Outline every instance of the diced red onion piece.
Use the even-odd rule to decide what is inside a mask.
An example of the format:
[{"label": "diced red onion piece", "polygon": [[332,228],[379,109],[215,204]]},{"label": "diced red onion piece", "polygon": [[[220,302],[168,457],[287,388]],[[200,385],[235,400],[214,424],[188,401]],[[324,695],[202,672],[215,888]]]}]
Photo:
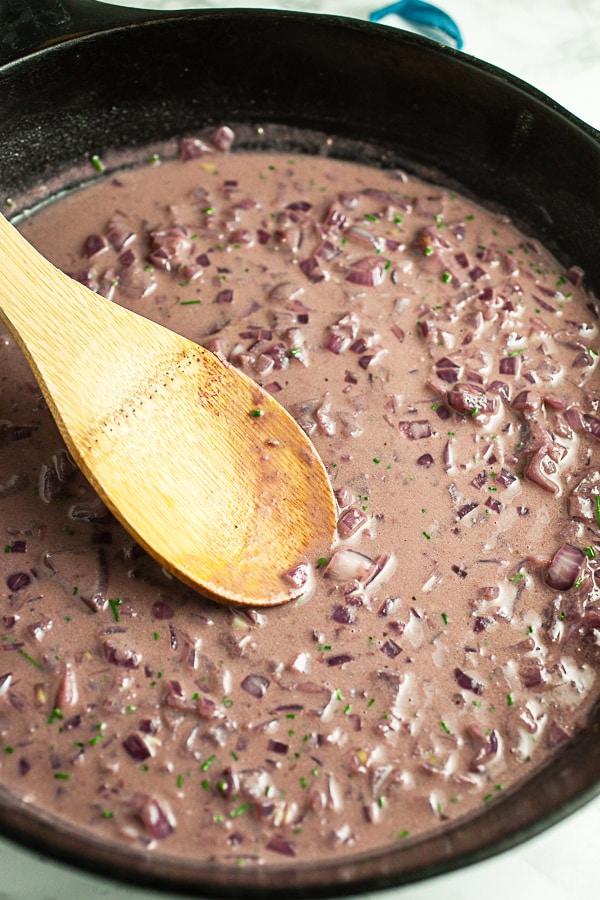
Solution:
[{"label": "diced red onion piece", "polygon": [[446,367],[448,368],[440,367],[438,363],[438,368],[436,368],[436,374],[439,379],[447,383],[454,383],[458,380],[459,376],[459,369],[456,367]]},{"label": "diced red onion piece", "polygon": [[137,762],[142,762],[151,756],[151,752],[143,738],[138,733],[131,733],[121,744],[131,758]]},{"label": "diced red onion piece", "polygon": [[556,483],[549,477],[549,473],[554,474],[556,471],[556,465],[549,454],[549,446],[543,443],[532,455],[524,471],[525,478],[530,481],[536,484],[543,489],[551,493],[557,493],[559,489]]},{"label": "diced red onion piece", "polygon": [[150,837],[160,840],[164,839],[170,835],[175,829],[175,820],[168,806],[149,795],[138,795],[133,802],[137,802],[137,813],[139,818]]},{"label": "diced red onion piece", "polygon": [[580,549],[569,543],[564,543],[554,556],[545,577],[546,583],[555,590],[563,591],[571,588],[577,580],[586,557],[585,553]]},{"label": "diced red onion piece", "polygon": [[484,505],[489,509],[496,513],[500,513],[503,507],[502,503],[495,498],[489,496]]},{"label": "diced red onion piece", "polygon": [[585,430],[585,423],[581,411],[574,406],[571,406],[565,410],[565,418],[572,429],[579,434]]},{"label": "diced red onion piece", "polygon": [[258,699],[262,698],[268,689],[270,683],[269,679],[262,675],[258,674],[249,674],[242,680],[241,685],[242,689],[252,696]]},{"label": "diced red onion piece", "polygon": [[383,652],[387,657],[392,659],[398,656],[402,652],[402,648],[394,641],[392,639],[388,639],[381,647],[381,652]]},{"label": "diced red onion piece", "polygon": [[430,437],[432,433],[431,423],[427,420],[411,420],[409,421],[399,421],[399,428],[401,433],[411,440],[417,440]]},{"label": "diced red onion piece", "polygon": [[339,624],[347,625],[354,624],[356,620],[356,610],[352,607],[347,605],[338,604],[334,608],[332,615],[332,619]]},{"label": "diced red onion piece", "polygon": [[433,456],[429,453],[425,453],[418,457],[417,461],[417,465],[426,467],[430,467],[434,462]]},{"label": "diced red onion piece", "polygon": [[207,153],[211,152],[207,144],[198,138],[188,137],[183,137],[180,142],[180,158],[184,161],[195,159]]},{"label": "diced red onion piece", "polygon": [[357,532],[360,527],[366,523],[367,517],[363,511],[357,508],[352,507],[343,514],[338,521],[338,531],[341,537],[345,539]]},{"label": "diced red onion piece", "polygon": [[315,256],[299,261],[299,268],[312,283],[316,283],[325,280],[326,276],[317,259]]},{"label": "diced red onion piece", "polygon": [[7,694],[12,682],[12,674],[11,672],[0,675],[0,698]]},{"label": "diced red onion piece", "polygon": [[79,695],[77,679],[72,664],[67,662],[60,678],[55,697],[54,706],[64,712],[75,707],[79,699]]},{"label": "diced red onion piece", "polygon": [[381,285],[384,282],[386,261],[378,257],[368,257],[354,262],[346,277],[349,282],[360,285],[374,287]]},{"label": "diced red onion piece", "polygon": [[589,415],[585,414],[583,417],[584,427],[586,432],[592,437],[597,440],[600,440],[600,420],[596,417]]},{"label": "diced red onion piece", "polygon": [[541,663],[536,660],[520,667],[519,672],[519,676],[524,686],[528,688],[536,687],[542,684],[543,678]]},{"label": "diced red onion piece", "polygon": [[309,576],[309,566],[305,563],[301,563],[292,567],[282,575],[283,578],[295,587],[302,588],[307,583]]},{"label": "diced red onion piece", "polygon": [[540,409],[541,405],[541,396],[534,391],[526,390],[519,392],[510,405],[515,409],[521,411],[536,411]]},{"label": "diced red onion piece", "polygon": [[517,373],[518,361],[518,357],[509,357],[504,358],[500,359],[499,364],[499,373],[505,375],[514,375]]},{"label": "diced red onion piece", "polygon": [[5,580],[8,587],[11,592],[15,593],[27,587],[31,584],[31,576],[26,572],[15,572],[7,576]]},{"label": "diced red onion piece", "polygon": [[458,509],[457,514],[457,518],[460,519],[464,518],[467,514],[473,511],[479,504],[475,502],[470,502],[463,505]]},{"label": "diced red onion piece", "polygon": [[172,618],[174,614],[172,607],[165,601],[159,600],[154,603],[152,609],[152,617],[157,620],[167,620]]},{"label": "diced red onion piece", "polygon": [[353,661],[354,657],[348,653],[344,653],[333,656],[327,658],[327,665],[331,667],[335,667],[343,665],[349,662]]},{"label": "diced red onion piece", "polygon": [[346,548],[342,548],[335,551],[326,567],[324,571],[324,576],[340,582],[345,582],[355,580],[363,582],[371,576],[375,570],[376,566],[376,562],[366,555],[354,550]]},{"label": "diced red onion piece", "polygon": [[212,137],[212,142],[216,149],[223,152],[228,151],[231,147],[234,141],[235,137],[234,131],[228,126],[220,126]]},{"label": "diced red onion piece", "polygon": [[483,684],[482,684],[457,667],[454,670],[454,678],[461,688],[468,690],[478,695],[483,694]]},{"label": "diced red onion piece", "polygon": [[496,477],[496,481],[501,484],[505,487],[509,487],[512,483],[513,484],[517,481],[517,477],[503,467],[499,473]]},{"label": "diced red onion piece", "polygon": [[571,734],[567,729],[555,720],[553,720],[547,728],[545,736],[545,744],[548,749],[553,749],[571,738]]},{"label": "diced red onion piece", "polygon": [[141,662],[141,655],[131,648],[119,645],[109,640],[105,640],[103,647],[106,659],[109,663],[126,668],[138,668]]},{"label": "diced red onion piece", "polygon": [[296,856],[296,850],[292,841],[279,836],[273,836],[265,846],[270,850],[285,856],[292,857]]},{"label": "diced red onion piece", "polygon": [[107,239],[98,234],[90,234],[84,241],[83,251],[85,256],[89,258],[107,249],[108,245]]}]

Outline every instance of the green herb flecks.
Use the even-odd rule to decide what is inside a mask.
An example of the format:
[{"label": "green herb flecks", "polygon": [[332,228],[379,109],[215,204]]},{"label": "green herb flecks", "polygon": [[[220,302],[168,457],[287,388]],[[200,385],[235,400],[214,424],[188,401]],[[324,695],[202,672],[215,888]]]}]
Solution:
[{"label": "green herb flecks", "polygon": [[41,663],[24,650],[19,648],[18,653],[24,658],[38,669],[43,671],[43,667]]},{"label": "green herb flecks", "polygon": [[117,598],[111,598],[108,602],[113,614],[114,619],[117,624],[120,620],[120,616],[118,608],[122,603],[121,599]]}]

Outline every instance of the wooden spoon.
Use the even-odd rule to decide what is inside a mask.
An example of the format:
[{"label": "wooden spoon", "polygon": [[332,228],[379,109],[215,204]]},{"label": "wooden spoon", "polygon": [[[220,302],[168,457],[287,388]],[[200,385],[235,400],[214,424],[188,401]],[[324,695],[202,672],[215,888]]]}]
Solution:
[{"label": "wooden spoon", "polygon": [[291,416],[271,396],[230,365],[201,346],[90,291],[51,265],[0,215],[0,316],[24,351],[72,457],[102,499],[133,537],[172,574],[211,598],[226,603],[271,606],[287,601],[303,593],[302,572],[330,548],[335,526],[335,506],[325,469],[310,441]]}]

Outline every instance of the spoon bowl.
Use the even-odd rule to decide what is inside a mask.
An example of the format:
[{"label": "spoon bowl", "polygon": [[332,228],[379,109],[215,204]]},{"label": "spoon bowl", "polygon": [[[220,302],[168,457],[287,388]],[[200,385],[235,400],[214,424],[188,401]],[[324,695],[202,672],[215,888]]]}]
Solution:
[{"label": "spoon bowl", "polygon": [[114,515],[134,537],[166,570],[213,600],[232,604],[262,606],[278,605],[299,596],[309,585],[311,565],[331,547],[335,523],[335,504],[325,468],[305,432],[273,397],[217,355],[164,327],[99,296],[55,268],[34,249],[7,220],[0,216],[0,316],[26,355],[72,458]]}]

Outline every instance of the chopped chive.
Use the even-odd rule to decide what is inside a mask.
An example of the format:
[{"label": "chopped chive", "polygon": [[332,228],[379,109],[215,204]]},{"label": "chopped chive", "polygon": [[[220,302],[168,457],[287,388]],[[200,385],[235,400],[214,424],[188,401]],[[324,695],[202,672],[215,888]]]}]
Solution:
[{"label": "chopped chive", "polygon": [[40,670],[43,670],[43,666],[38,661],[25,651],[23,649],[19,649],[18,651],[20,655],[33,665]]},{"label": "chopped chive", "polygon": [[251,804],[248,801],[230,812],[230,818],[236,818],[243,814],[249,809]]},{"label": "chopped chive", "polygon": [[201,767],[201,771],[203,771],[203,772],[207,771],[214,762],[216,758],[214,754],[210,756],[202,763]]},{"label": "chopped chive", "polygon": [[109,600],[109,605],[112,611],[115,622],[119,623],[120,617],[119,613],[118,608],[122,603],[121,599],[115,598]]}]

